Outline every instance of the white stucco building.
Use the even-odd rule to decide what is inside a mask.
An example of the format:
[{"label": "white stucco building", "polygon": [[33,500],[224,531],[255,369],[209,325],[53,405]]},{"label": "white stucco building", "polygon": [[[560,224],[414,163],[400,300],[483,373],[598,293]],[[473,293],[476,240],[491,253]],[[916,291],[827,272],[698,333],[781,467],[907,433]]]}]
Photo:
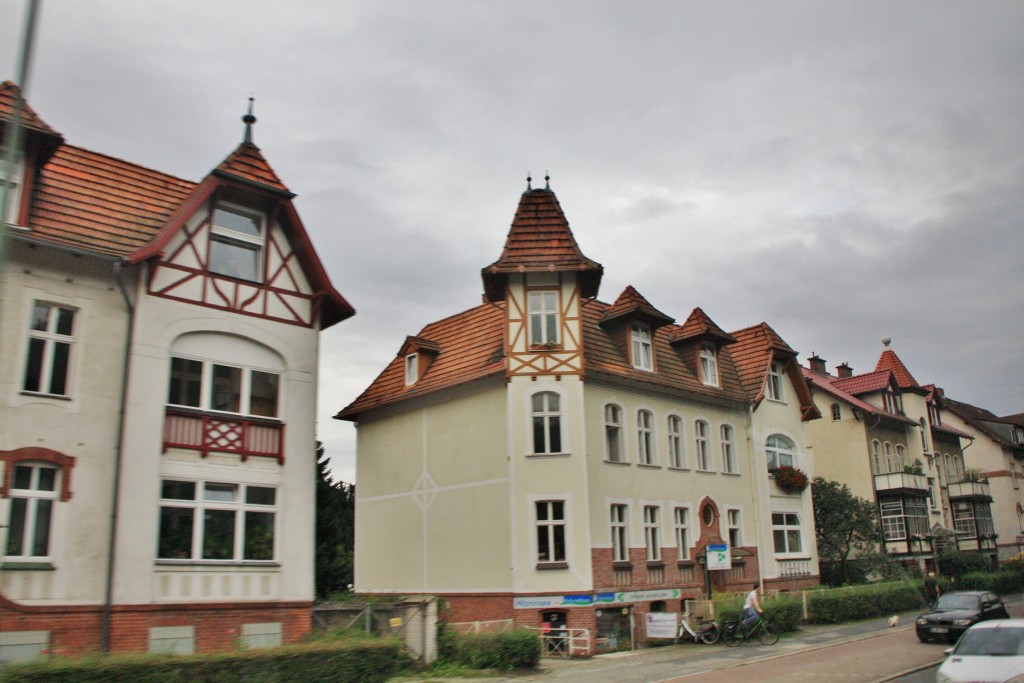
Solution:
[{"label": "white stucco building", "polygon": [[[313,595],[315,468],[314,426],[319,331],[355,312],[330,283],[294,207],[293,197],[252,142],[253,117],[246,115],[245,140],[198,184],[72,145],[27,107],[24,113],[26,143],[14,168],[15,196],[5,221],[6,255],[0,271],[0,512],[3,558],[0,567],[0,658],[19,660],[44,650],[69,652],[149,650],[187,652],[294,641],[309,630]],[[17,88],[8,82],[0,86],[0,128],[10,127]]]}]

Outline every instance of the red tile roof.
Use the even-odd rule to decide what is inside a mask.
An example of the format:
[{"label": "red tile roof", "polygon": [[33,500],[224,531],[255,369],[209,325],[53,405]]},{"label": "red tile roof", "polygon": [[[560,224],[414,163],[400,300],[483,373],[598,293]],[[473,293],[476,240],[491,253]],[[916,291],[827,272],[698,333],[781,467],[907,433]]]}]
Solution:
[{"label": "red tile roof", "polygon": [[1016,444],[1005,434],[1001,433],[996,425],[1001,424],[1014,424],[1013,420],[1008,420],[999,417],[990,411],[973,405],[951,399],[946,396],[941,396],[938,403],[942,409],[947,410],[961,418],[973,428],[984,434],[1003,447],[1016,451],[1017,457],[1024,455],[1024,444]]},{"label": "red tile roof", "polygon": [[842,388],[841,384],[855,378],[839,379],[829,376],[820,374],[806,368],[802,368],[804,376],[812,386],[830,395],[834,398],[841,400],[851,406],[869,414],[910,425],[918,425],[915,421],[907,417],[888,413],[883,409],[870,404]]},{"label": "red tile roof", "polygon": [[581,292],[584,297],[596,296],[603,270],[600,264],[584,256],[578,246],[554,192],[548,189],[535,189],[523,193],[500,258],[482,270],[487,300],[496,301],[503,299],[508,274],[530,272],[580,272]]},{"label": "red tile roof", "polygon": [[607,310],[601,322],[604,323],[621,318],[633,317],[650,322],[655,327],[673,323],[674,319],[663,313],[650,304],[633,286],[629,284],[611,306]]},{"label": "red tile roof", "polygon": [[711,320],[702,309],[698,307],[693,310],[683,325],[675,330],[670,341],[675,342],[703,338],[714,338],[721,344],[729,344],[736,341],[734,337],[727,333]]},{"label": "red tile roof", "polygon": [[841,390],[853,395],[862,395],[866,393],[881,391],[890,386],[893,374],[888,370],[879,370],[875,372],[852,376],[848,378],[836,379],[832,381],[833,385]]},{"label": "red tile roof", "polygon": [[887,346],[883,351],[876,365],[875,371],[887,370],[893,373],[901,389],[916,388],[920,386],[894,351]]},{"label": "red tile roof", "polygon": [[484,304],[426,326],[415,338],[429,339],[440,351],[423,376],[413,385],[405,386],[404,355],[400,352],[362,394],[336,415],[336,419],[355,419],[359,413],[493,376],[504,376],[505,370],[505,301],[493,304]]},{"label": "red tile roof", "polygon": [[[18,89],[18,85],[10,81],[0,82],[0,121],[12,121]],[[21,114],[21,124],[27,129],[52,136],[62,137],[60,133],[45,123],[27,103],[23,101],[23,108]]]},{"label": "red tile roof", "polygon": [[[436,359],[418,382],[410,386],[405,385],[403,353],[399,354],[357,399],[334,416],[339,419],[357,420],[359,414],[372,409],[394,404],[485,378],[505,374],[505,301],[494,304],[488,303],[426,326],[415,338],[427,338],[440,350]],[[628,385],[638,389],[685,397],[718,405],[749,402],[750,398],[743,388],[738,371],[728,350],[724,348],[718,356],[721,388],[705,386],[696,374],[694,352],[671,345],[669,339],[677,327],[670,324],[655,331],[652,341],[655,357],[655,372],[635,369],[616,344],[611,333],[599,325],[611,305],[591,299],[582,302],[584,363],[585,376]],[[408,348],[408,337],[401,350]]]},{"label": "red tile roof", "polygon": [[737,342],[729,347],[747,393],[758,398],[764,389],[766,377],[771,363],[775,360],[794,358],[797,354],[766,322],[731,333]]},{"label": "red tile roof", "polygon": [[277,176],[256,145],[250,142],[242,142],[215,170],[213,174],[225,176],[277,190],[290,196],[294,196]]},{"label": "red tile roof", "polygon": [[118,159],[66,144],[60,147],[42,170],[37,191],[30,209],[29,222],[33,236],[64,245],[110,255],[127,256],[151,241],[171,215],[195,189],[195,183]]}]

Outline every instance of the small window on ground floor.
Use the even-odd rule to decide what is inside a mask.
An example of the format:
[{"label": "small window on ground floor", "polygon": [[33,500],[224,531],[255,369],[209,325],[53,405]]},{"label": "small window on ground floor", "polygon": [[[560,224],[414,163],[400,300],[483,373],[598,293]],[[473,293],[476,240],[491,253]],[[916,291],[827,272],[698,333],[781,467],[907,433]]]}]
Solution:
[{"label": "small window on ground floor", "polygon": [[152,653],[173,654],[192,654],[195,650],[195,626],[150,627],[149,632],[148,651]]},{"label": "small window on ground floor", "polygon": [[13,631],[0,634],[0,666],[7,664],[32,660],[41,656],[49,649],[50,637],[50,631]]},{"label": "small window on ground floor", "polygon": [[242,637],[241,642],[244,647],[253,649],[257,648],[274,647],[278,647],[282,645],[282,626],[281,622],[270,622],[266,623],[255,623],[243,624],[242,629]]}]

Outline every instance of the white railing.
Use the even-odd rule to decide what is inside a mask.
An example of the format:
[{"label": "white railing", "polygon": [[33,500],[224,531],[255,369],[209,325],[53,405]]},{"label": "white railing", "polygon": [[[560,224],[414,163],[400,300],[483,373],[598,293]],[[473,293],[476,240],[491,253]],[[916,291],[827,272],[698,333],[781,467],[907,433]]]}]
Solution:
[{"label": "white railing", "polygon": [[808,576],[812,574],[810,560],[780,560],[778,562],[780,573],[780,577],[785,578]]},{"label": "white railing", "polygon": [[904,472],[892,472],[890,473],[874,475],[874,485],[876,491],[882,491],[904,489],[918,490],[928,492],[928,487],[926,475]]}]

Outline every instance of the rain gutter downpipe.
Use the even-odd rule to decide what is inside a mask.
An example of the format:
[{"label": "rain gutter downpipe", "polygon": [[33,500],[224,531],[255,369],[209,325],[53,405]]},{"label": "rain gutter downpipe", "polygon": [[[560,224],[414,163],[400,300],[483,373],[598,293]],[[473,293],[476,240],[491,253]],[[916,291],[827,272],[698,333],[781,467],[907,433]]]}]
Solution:
[{"label": "rain gutter downpipe", "polygon": [[121,382],[120,399],[114,455],[114,472],[107,563],[101,633],[102,654],[110,654],[111,624],[115,570],[116,548],[121,490],[121,475],[123,456],[123,447],[131,352],[134,334],[135,309],[125,285],[122,261],[118,260],[113,263],[113,272],[128,315],[125,336],[125,343]]}]

